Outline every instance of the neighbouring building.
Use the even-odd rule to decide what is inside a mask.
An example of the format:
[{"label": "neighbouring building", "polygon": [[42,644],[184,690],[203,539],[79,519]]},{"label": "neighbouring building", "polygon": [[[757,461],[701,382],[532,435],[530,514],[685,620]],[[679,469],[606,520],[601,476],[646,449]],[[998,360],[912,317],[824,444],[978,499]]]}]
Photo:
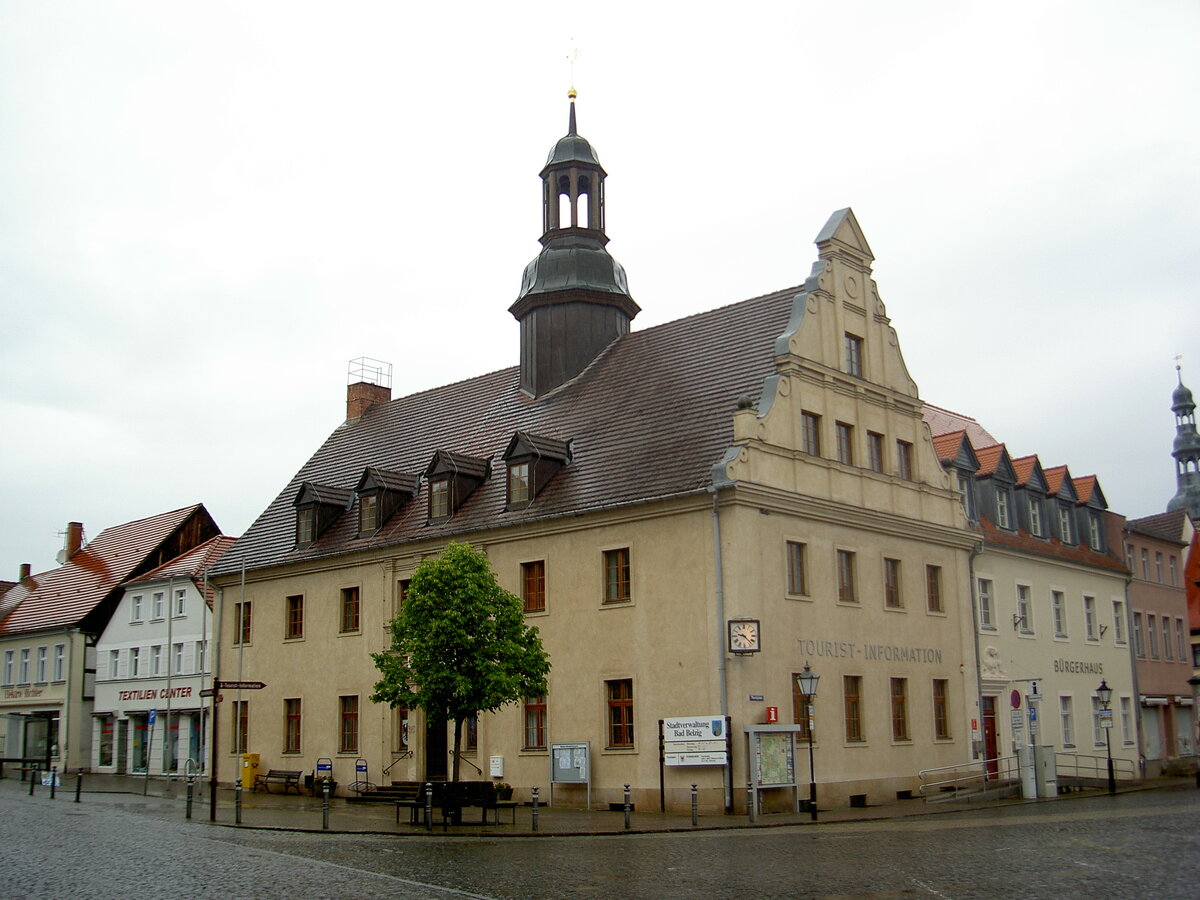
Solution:
[{"label": "neighbouring building", "polygon": [[[1119,777],[1138,777],[1137,700],[1131,659],[1129,603],[1126,593],[1127,572],[1105,527],[1106,501],[1095,476],[1073,478],[1064,465],[1044,469],[1036,454],[1015,458],[971,418],[934,407],[925,411],[942,464],[955,475],[967,511],[982,541],[972,563],[974,629],[979,669],[981,754],[988,760],[1004,759],[1028,744],[1051,745],[1074,756],[1093,771],[1106,767],[1110,739]],[[1112,727],[1107,729],[1097,691],[1103,680],[1112,690]],[[1028,708],[1031,682],[1038,682],[1041,696],[1031,717]]]},{"label": "neighbouring building", "polygon": [[[696,781],[703,809],[743,808],[750,765],[747,728],[785,735],[775,776],[809,782],[805,742],[812,738],[820,805],[884,801],[916,788],[918,770],[968,761],[978,692],[972,645],[969,556],[979,537],[969,529],[954,480],[939,466],[918,394],[871,274],[873,254],[851,210],[835,212],[816,237],[817,258],[804,284],[635,332],[629,325],[638,312],[622,268],[606,249],[604,170],[592,145],[577,133],[573,97],[567,134],[554,147],[541,173],[544,234],[510,310],[520,325],[519,365],[393,400],[387,384],[355,382],[348,389],[347,417],[216,566],[219,677],[260,680],[266,688],[227,696],[221,712],[221,779],[233,778],[241,749],[260,754],[263,767],[312,769],[316,758],[331,757],[338,782],[352,782],[360,760],[373,781],[444,778],[449,768],[446,721],[369,703],[376,674],[369,655],[388,646],[388,627],[415,566],[456,538],[484,549],[502,584],[520,596],[551,657],[550,690],[467,724],[463,770],[488,777],[499,770],[524,799],[583,758],[589,767],[553,787],[554,803],[603,806],[620,801],[627,782],[638,807],[685,809]],[[680,717],[719,722],[731,720],[732,766],[660,766],[660,720]],[[795,683],[806,663],[821,676],[810,710]],[[767,790],[766,809],[787,807],[793,794]]]},{"label": "neighbouring building", "polygon": [[201,697],[211,680],[212,593],[204,574],[229,548],[235,539],[218,535],[124,585],[124,592],[96,646],[96,672],[91,765],[93,772],[124,773],[180,773],[184,760],[191,759],[199,772],[206,770],[210,701]]},{"label": "neighbouring building", "polygon": [[5,756],[38,759],[63,771],[87,768],[92,760],[92,717],[96,664],[95,644],[120,599],[123,583],[156,567],[219,533],[216,525],[202,505],[195,505],[105,529],[94,539],[85,543],[82,523],[68,523],[60,567],[34,575],[23,565],[20,582],[0,599],[0,714],[4,715]]}]

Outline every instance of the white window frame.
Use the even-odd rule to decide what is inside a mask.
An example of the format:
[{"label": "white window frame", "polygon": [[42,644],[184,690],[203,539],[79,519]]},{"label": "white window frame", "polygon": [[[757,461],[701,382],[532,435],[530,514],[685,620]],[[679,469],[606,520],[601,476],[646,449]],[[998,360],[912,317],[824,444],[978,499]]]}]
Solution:
[{"label": "white window frame", "polygon": [[1120,712],[1122,727],[1122,734],[1123,744],[1130,745],[1134,744],[1132,728],[1132,698],[1123,695],[1120,699]]},{"label": "white window frame", "polygon": [[1043,537],[1043,529],[1041,511],[1041,502],[1039,498],[1030,496],[1029,501],[1030,532],[1034,537]]},{"label": "white window frame", "polygon": [[129,673],[130,677],[141,677],[142,672],[140,647],[134,647],[130,649],[130,658]]},{"label": "white window frame", "polygon": [[46,683],[48,680],[48,647],[44,645],[37,646],[36,671],[36,683]]},{"label": "white window frame", "polygon": [[30,684],[31,648],[23,648],[20,650],[19,667],[19,684]]},{"label": "white window frame", "polygon": [[174,666],[174,674],[183,674],[184,670],[184,642],[177,642],[173,644],[172,653],[172,662]]},{"label": "white window frame", "polygon": [[109,680],[115,680],[119,678],[120,649],[111,649],[109,657]]},{"label": "white window frame", "polygon": [[1113,614],[1114,642],[1119,645],[1126,645],[1125,622],[1125,605],[1123,601],[1113,601]]},{"label": "white window frame", "polygon": [[1061,539],[1064,544],[1074,545],[1072,529],[1072,513],[1067,507],[1059,506],[1059,520],[1061,535]]},{"label": "white window frame", "polygon": [[165,596],[164,592],[159,591],[152,594],[151,620],[158,620],[164,618],[164,600]]},{"label": "white window frame", "polygon": [[1061,739],[1063,747],[1074,747],[1073,718],[1073,704],[1071,695],[1060,695],[1059,711]]},{"label": "white window frame", "polygon": [[1093,727],[1093,742],[1095,746],[1105,746],[1104,731],[1100,717],[1101,705],[1098,697],[1092,695],[1091,700],[1091,704]]},{"label": "white window frame", "polygon": [[1068,638],[1068,625],[1065,595],[1063,591],[1051,590],[1052,614],[1055,636],[1059,638]]},{"label": "white window frame", "polygon": [[1163,642],[1163,658],[1166,660],[1174,660],[1172,635],[1171,632],[1171,620],[1165,613],[1161,618]]},{"label": "white window frame", "polygon": [[176,589],[175,593],[173,613],[174,617],[186,617],[186,597],[187,593],[186,589]]},{"label": "white window frame", "polygon": [[1084,595],[1083,600],[1085,623],[1085,636],[1088,641],[1098,641],[1098,627],[1095,600],[1093,596]]},{"label": "white window frame", "polygon": [[66,645],[61,643],[54,645],[54,655],[52,665],[52,680],[55,682],[60,682],[64,680],[65,666],[65,653]]},{"label": "white window frame", "polygon": [[1143,631],[1143,626],[1142,613],[1135,611],[1133,615],[1134,642],[1135,646],[1135,655],[1139,658],[1145,658],[1146,652]]},{"label": "white window frame", "polygon": [[207,642],[204,640],[199,640],[195,642],[196,648],[196,672],[202,674],[206,672],[207,654]]},{"label": "white window frame", "polygon": [[158,676],[162,674],[162,645],[153,645],[151,648],[151,676]]},{"label": "white window frame", "polygon": [[3,684],[8,685],[13,684],[13,679],[15,672],[15,651],[11,650],[6,650],[4,660],[4,673]]},{"label": "white window frame", "polygon": [[995,630],[993,583],[991,579],[977,578],[977,588],[980,629]]},{"label": "white window frame", "polygon": [[996,494],[997,526],[1004,529],[1009,529],[1011,519],[1010,514],[1008,489],[1004,487],[997,487]]},{"label": "white window frame", "polygon": [[1100,520],[1098,513],[1093,512],[1089,514],[1089,538],[1091,549],[1099,552],[1102,548],[1102,542]]},{"label": "white window frame", "polygon": [[1158,640],[1158,629],[1157,616],[1152,613],[1147,613],[1146,622],[1146,628],[1149,647],[1149,657],[1155,660],[1159,659]]},{"label": "white window frame", "polygon": [[131,623],[141,622],[143,618],[142,604],[143,602],[143,596],[139,594],[131,596],[130,607],[130,619]]},{"label": "white window frame", "polygon": [[1031,600],[1031,589],[1029,585],[1019,584],[1016,587],[1016,594],[1017,614],[1019,618],[1019,627],[1022,634],[1034,634],[1033,619],[1033,608]]}]

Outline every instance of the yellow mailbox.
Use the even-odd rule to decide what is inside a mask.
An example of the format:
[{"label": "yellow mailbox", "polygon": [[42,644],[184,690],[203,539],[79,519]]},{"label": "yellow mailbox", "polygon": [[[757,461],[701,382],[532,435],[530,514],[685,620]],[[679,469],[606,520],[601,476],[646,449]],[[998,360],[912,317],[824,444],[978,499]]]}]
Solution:
[{"label": "yellow mailbox", "polygon": [[242,758],[241,774],[239,782],[242,789],[253,789],[256,778],[259,774],[260,768],[260,754],[256,753],[243,753]]}]

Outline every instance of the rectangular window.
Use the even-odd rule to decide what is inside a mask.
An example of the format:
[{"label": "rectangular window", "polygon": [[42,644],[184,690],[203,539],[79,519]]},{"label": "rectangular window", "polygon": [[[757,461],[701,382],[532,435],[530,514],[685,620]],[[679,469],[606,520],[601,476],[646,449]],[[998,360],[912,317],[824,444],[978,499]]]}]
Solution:
[{"label": "rectangular window", "polygon": [[1100,518],[1098,514],[1093,512],[1089,516],[1089,535],[1091,548],[1096,551],[1101,551],[1103,547]]},{"label": "rectangular window", "polygon": [[56,644],[54,647],[52,680],[56,682],[60,682],[64,680],[65,668],[65,644]]},{"label": "rectangular window", "polygon": [[1064,747],[1074,747],[1073,721],[1072,698],[1068,696],[1060,696],[1060,723],[1062,743]]},{"label": "rectangular window", "polygon": [[1093,696],[1091,699],[1091,705],[1093,729],[1093,741],[1096,746],[1101,746],[1105,745],[1104,729],[1101,723],[1101,706],[1098,698]]},{"label": "rectangular window", "polygon": [[251,644],[252,628],[252,606],[250,601],[235,603],[234,637],[233,644]]},{"label": "rectangular window", "polygon": [[893,609],[903,608],[900,584],[900,560],[884,558],[884,567],[885,607]]},{"label": "rectangular window", "polygon": [[202,640],[195,641],[196,667],[196,673],[207,673],[207,646],[206,641]]},{"label": "rectangular window", "polygon": [[1030,634],[1034,633],[1033,610],[1031,600],[1031,590],[1029,586],[1023,585],[1017,585],[1016,589],[1017,595],[1017,613],[1020,632],[1024,634]]},{"label": "rectangular window", "polygon": [[1006,529],[1010,527],[1009,495],[1006,488],[997,487],[996,492],[997,526]]},{"label": "rectangular window", "polygon": [[1180,661],[1186,661],[1187,658],[1184,622],[1182,618],[1176,618],[1176,632],[1178,652],[1178,657]]},{"label": "rectangular window", "polygon": [[1052,603],[1052,614],[1055,633],[1056,637],[1067,637],[1067,627],[1065,603],[1065,598],[1063,593],[1059,591],[1051,591]]},{"label": "rectangular window", "polygon": [[356,586],[341,589],[340,594],[340,633],[356,632],[360,630],[360,588]]},{"label": "rectangular window", "polygon": [[813,456],[821,456],[820,428],[820,416],[806,411],[802,411],[802,451]]},{"label": "rectangular window", "polygon": [[[117,679],[119,676],[119,671],[120,653],[119,649],[110,650],[109,659],[109,679]],[[6,675],[6,681],[8,680]]]},{"label": "rectangular window", "polygon": [[173,643],[172,654],[173,674],[183,674],[184,670],[184,643]]},{"label": "rectangular window", "polygon": [[3,683],[6,685],[14,684],[14,679],[15,655],[13,650],[5,650],[4,663]]},{"label": "rectangular window", "polygon": [[528,503],[532,498],[530,487],[530,464],[525,462],[511,464],[508,468],[508,504]]},{"label": "rectangular window", "polygon": [[1126,642],[1125,629],[1125,604],[1121,601],[1113,601],[1113,614],[1114,640],[1117,645],[1124,645]]},{"label": "rectangular window", "polygon": [[304,634],[304,595],[290,595],[286,599],[285,639],[295,639],[302,638]]},{"label": "rectangular window", "polygon": [[135,647],[130,649],[130,677],[139,677],[142,675],[141,666],[141,659],[140,648]]},{"label": "rectangular window", "polygon": [[897,459],[897,474],[901,479],[912,480],[913,476],[912,455],[912,444],[898,439],[896,443]]},{"label": "rectangular window", "polygon": [[839,462],[848,465],[853,465],[854,461],[853,452],[853,427],[847,423],[837,422],[835,427],[837,458]]},{"label": "rectangular window", "polygon": [[164,617],[164,592],[155,592],[152,596],[152,619],[160,619]]},{"label": "rectangular window", "polygon": [[1145,652],[1142,625],[1142,613],[1134,611],[1133,618],[1135,652],[1138,657],[1145,657]]},{"label": "rectangular window", "polygon": [[524,749],[531,750],[546,750],[546,719],[547,711],[545,695],[524,698]]},{"label": "rectangular window", "polygon": [[1093,641],[1098,639],[1095,598],[1094,597],[1084,596],[1083,600],[1085,620],[1085,631],[1087,640]]},{"label": "rectangular window", "polygon": [[393,616],[400,613],[404,606],[408,592],[411,586],[411,579],[402,579],[397,582],[397,588],[395,596],[395,604],[393,612]]},{"label": "rectangular window", "polygon": [[1127,541],[1124,546],[1125,550],[1125,558],[1126,566],[1130,571],[1132,573],[1136,573],[1134,561],[1134,549]]},{"label": "rectangular window", "polygon": [[1039,500],[1035,498],[1029,498],[1030,534],[1039,538],[1043,536],[1041,512],[1041,505]]},{"label": "rectangular window", "polygon": [[301,699],[297,698],[284,699],[285,713],[285,737],[283,753],[301,753]]},{"label": "rectangular window", "polygon": [[358,752],[359,723],[359,696],[339,696],[339,714],[340,718],[339,739],[339,753],[345,753]]},{"label": "rectangular window", "polygon": [[806,544],[789,541],[786,543],[787,563],[787,593],[795,595],[807,595],[806,564]]},{"label": "rectangular window", "polygon": [[1173,555],[1169,557],[1169,577],[1171,586],[1178,586],[1178,574],[1176,557]]},{"label": "rectangular window", "polygon": [[449,480],[444,478],[431,482],[430,487],[430,518],[436,519],[450,516],[450,509]]},{"label": "rectangular window", "polygon": [[525,612],[540,612],[546,610],[545,577],[545,563],[541,560],[521,564],[522,576],[522,592],[523,608]]},{"label": "rectangular window", "polygon": [[143,613],[142,609],[143,599],[142,595],[133,595],[131,598],[130,608],[131,612],[131,622],[140,622],[143,617]]},{"label": "rectangular window", "polygon": [[938,613],[944,612],[941,581],[942,571],[940,566],[926,565],[927,611]]},{"label": "rectangular window", "polygon": [[1065,507],[1059,507],[1059,514],[1060,534],[1063,544],[1074,545],[1073,533],[1071,525],[1072,521],[1072,517],[1070,509]]},{"label": "rectangular window", "polygon": [[30,672],[31,652],[29,648],[22,648],[20,651],[19,683],[24,684],[30,683]]},{"label": "rectangular window", "polygon": [[359,534],[373,534],[379,527],[379,495],[376,491],[359,495]]},{"label": "rectangular window", "polygon": [[982,628],[995,629],[992,589],[992,584],[990,580],[980,578],[978,582],[979,623]]},{"label": "rectangular window", "polygon": [[48,679],[48,648],[40,645],[37,649],[37,656],[36,683],[45,683]]},{"label": "rectangular window", "polygon": [[151,676],[157,676],[162,674],[162,645],[155,645],[151,647]]},{"label": "rectangular window", "polygon": [[792,673],[791,680],[791,688],[793,703],[793,723],[799,727],[797,734],[798,740],[807,741],[810,736],[810,728],[813,711],[811,698],[806,698],[800,689],[797,679],[800,673]]},{"label": "rectangular window", "polygon": [[1143,580],[1148,581],[1150,580],[1149,559],[1148,549],[1142,548],[1141,551],[1141,559]]},{"label": "rectangular window", "polygon": [[845,738],[846,742],[860,742],[864,740],[861,715],[862,710],[861,681],[861,676],[843,676]]},{"label": "rectangular window", "polygon": [[862,355],[863,339],[850,333],[844,333],[845,364],[847,374],[858,377],[862,377]]},{"label": "rectangular window", "polygon": [[178,618],[186,615],[186,589],[177,589],[175,593],[173,615]]},{"label": "rectangular window", "polygon": [[1149,645],[1149,651],[1151,659],[1159,659],[1159,653],[1157,639],[1157,617],[1153,614],[1147,614],[1147,634]]},{"label": "rectangular window", "polygon": [[907,678],[890,678],[891,713],[893,740],[898,741],[909,740],[907,710]]},{"label": "rectangular window", "polygon": [[868,465],[871,470],[881,474],[884,469],[883,454],[884,440],[883,435],[868,430],[867,435]]},{"label": "rectangular window", "polygon": [[464,722],[463,733],[463,748],[464,752],[470,752],[477,751],[478,747],[478,716],[473,714],[467,717]]},{"label": "rectangular window", "polygon": [[1161,617],[1163,644],[1163,655],[1166,660],[1171,660],[1174,658],[1172,640],[1170,619],[1165,615]]},{"label": "rectangular window", "polygon": [[298,509],[296,522],[297,532],[296,536],[297,544],[301,546],[311,544],[315,538],[315,507],[307,506]]},{"label": "rectangular window", "polygon": [[947,740],[951,738],[951,733],[949,724],[948,705],[949,681],[944,679],[933,679],[933,711],[935,735],[935,739],[942,740]]},{"label": "rectangular window", "polygon": [[1120,710],[1122,729],[1122,738],[1124,744],[1131,744],[1135,741],[1133,740],[1132,721],[1132,705],[1131,698],[1127,697],[1120,697]]},{"label": "rectangular window", "polygon": [[403,707],[395,707],[393,711],[393,753],[403,753],[407,751],[409,746],[409,726],[408,709]]},{"label": "rectangular window", "polygon": [[1155,552],[1155,563],[1156,581],[1159,583],[1163,583],[1164,579],[1164,560],[1162,552]]},{"label": "rectangular window", "polygon": [[605,551],[603,555],[605,580],[604,585],[604,603],[628,602],[631,598],[630,589],[630,552],[628,548],[622,548]]},{"label": "rectangular window", "polygon": [[855,555],[852,551],[838,550],[837,555],[838,597],[840,602],[849,603],[858,603],[856,586]]},{"label": "rectangular window", "polygon": [[238,754],[242,753],[248,746],[248,701],[244,700],[240,701],[235,700],[232,704],[231,711],[232,717],[231,740],[231,752]]},{"label": "rectangular window", "polygon": [[961,473],[957,476],[959,490],[964,511],[970,521],[975,521],[977,517],[975,506],[974,491],[972,482],[969,476]]},{"label": "rectangular window", "polygon": [[606,681],[609,729],[609,747],[634,747],[633,697],[632,679]]}]

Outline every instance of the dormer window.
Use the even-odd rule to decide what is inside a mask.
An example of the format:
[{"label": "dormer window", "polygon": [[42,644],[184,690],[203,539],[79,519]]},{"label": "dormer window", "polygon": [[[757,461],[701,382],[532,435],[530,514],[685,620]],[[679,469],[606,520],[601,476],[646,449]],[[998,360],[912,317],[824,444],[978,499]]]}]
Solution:
[{"label": "dormer window", "polygon": [[468,498],[490,475],[490,459],[478,458],[443,450],[437,450],[425,473],[430,485],[429,504],[429,517],[430,521],[447,519],[457,513]]},{"label": "dormer window", "polygon": [[342,488],[308,482],[304,482],[292,504],[297,509],[296,528],[296,548],[304,548],[310,546],[349,508],[354,496],[352,491]]},{"label": "dormer window", "polygon": [[1009,503],[1009,494],[1007,489],[1003,487],[996,487],[996,502],[997,518],[996,523],[1000,528],[1009,529],[1011,521]]},{"label": "dormer window", "polygon": [[1100,518],[1097,513],[1093,512],[1089,514],[1089,535],[1091,550],[1100,551],[1103,549],[1103,544],[1100,523]]},{"label": "dormer window", "polygon": [[1029,510],[1030,534],[1036,537],[1043,537],[1043,528],[1041,510],[1041,504],[1038,498],[1031,497],[1029,500]]},{"label": "dormer window", "polygon": [[377,533],[400,507],[418,492],[419,476],[372,467],[366,467],[355,489],[359,501],[358,527],[358,538],[369,537]]},{"label": "dormer window", "polygon": [[507,505],[508,509],[523,508],[529,506],[560,469],[570,461],[570,443],[521,431],[516,431],[502,456],[508,467],[507,494]]},{"label": "dormer window", "polygon": [[1059,513],[1060,535],[1062,543],[1069,545],[1075,545],[1072,526],[1072,511],[1067,507],[1059,507]]}]

